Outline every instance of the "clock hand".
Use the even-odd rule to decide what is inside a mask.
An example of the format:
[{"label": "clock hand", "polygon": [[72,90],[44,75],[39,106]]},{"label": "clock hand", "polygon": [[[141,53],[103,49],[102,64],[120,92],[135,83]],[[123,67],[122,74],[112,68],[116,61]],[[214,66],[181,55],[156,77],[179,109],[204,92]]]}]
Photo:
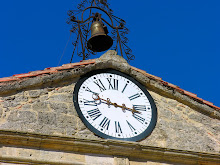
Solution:
[{"label": "clock hand", "polygon": [[134,109],[136,108],[132,107],[134,108],[129,108],[125,106],[127,105],[123,104],[121,105],[123,106],[116,104],[118,103],[110,103],[116,107],[118,107],[122,108],[122,111],[125,112],[125,110],[131,111],[133,113],[131,114],[138,113],[142,113],[140,112]]},{"label": "clock hand", "polygon": [[99,102],[104,101],[104,103],[106,103],[110,108],[110,105],[112,105],[117,108],[118,107],[122,108],[122,111],[125,112],[125,110],[131,111],[133,113],[131,114],[138,113],[142,113],[136,110],[135,109],[134,107],[132,108],[125,107],[127,106],[124,104],[121,105],[123,106],[116,104],[118,103],[112,103],[108,97],[107,100],[100,98],[101,97],[96,94],[95,94],[92,96],[94,100],[99,101],[97,100],[101,101]]}]

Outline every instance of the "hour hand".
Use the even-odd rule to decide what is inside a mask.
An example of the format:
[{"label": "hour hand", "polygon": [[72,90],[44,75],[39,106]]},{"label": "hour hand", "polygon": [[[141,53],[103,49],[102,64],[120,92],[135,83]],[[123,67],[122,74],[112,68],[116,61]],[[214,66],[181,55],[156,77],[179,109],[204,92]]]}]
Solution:
[{"label": "hour hand", "polygon": [[93,94],[92,97],[96,103],[97,105],[101,104],[102,100],[101,99],[98,95],[99,94]]},{"label": "hour hand", "polygon": [[111,104],[112,105],[117,108],[117,107],[121,108],[124,113],[126,109],[127,110],[132,112],[132,114],[137,113],[142,113],[136,110],[135,109],[134,107],[132,108],[125,107],[127,106],[125,104],[119,105],[116,103],[112,103],[108,97],[107,100],[100,98],[98,94],[93,94],[93,96],[92,96],[94,100],[100,102],[96,104],[99,104],[104,103],[108,105],[109,108]]},{"label": "hour hand", "polygon": [[97,105],[98,104],[104,103],[107,104],[109,107],[111,103],[110,100],[107,99],[107,100],[100,98],[101,97],[97,94],[93,94],[92,97],[93,98],[96,103],[97,101]]},{"label": "hour hand", "polygon": [[94,100],[101,100],[101,99],[98,94],[93,94],[92,97]]},{"label": "hour hand", "polygon": [[133,106],[132,111],[133,115],[134,113],[138,113],[140,114],[142,113],[136,110],[135,109]]}]

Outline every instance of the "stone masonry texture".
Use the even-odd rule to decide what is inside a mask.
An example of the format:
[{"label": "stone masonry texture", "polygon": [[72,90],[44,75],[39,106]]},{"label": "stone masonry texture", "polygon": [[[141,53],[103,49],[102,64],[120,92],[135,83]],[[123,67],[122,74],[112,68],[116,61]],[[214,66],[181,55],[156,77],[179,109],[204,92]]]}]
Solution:
[{"label": "stone masonry texture", "polygon": [[[130,70],[130,66],[120,57],[115,58],[111,57],[103,56],[97,60],[97,65],[86,66],[84,69],[78,69],[78,71],[68,71],[52,75],[52,77],[39,77],[31,78],[25,82],[21,82],[17,83],[17,89],[10,92],[0,92],[0,131],[8,131],[29,133],[36,134],[86,139],[93,140],[103,140],[93,133],[83,124],[76,111],[73,104],[73,93],[76,82],[79,80],[80,76],[92,70],[110,68],[118,70],[131,75],[143,84],[151,94],[156,104],[158,112],[158,117],[156,127],[150,135],[136,144],[179,150],[217,154],[220,152],[220,119],[213,117],[201,108],[197,108],[197,104],[190,100],[190,105],[181,100],[182,96],[178,95],[176,97],[164,94],[166,92],[162,87],[138,73]],[[83,155],[75,153],[78,156],[72,157],[70,153],[62,154],[63,153],[55,152],[37,151],[19,148],[1,147],[0,154],[11,155],[20,153],[21,154],[31,153],[39,155],[43,153],[48,155],[52,158],[57,155],[68,161],[72,161],[72,159],[79,164],[102,164],[143,165],[170,164],[168,163],[160,163],[151,161],[133,160],[130,161],[125,158],[117,158],[113,156],[105,157],[106,156]],[[34,85],[34,79],[40,82],[40,78],[44,82]],[[5,162],[0,164],[5,165],[10,163]],[[210,108],[204,107],[204,109],[213,110]]]},{"label": "stone masonry texture", "polygon": [[[52,135],[56,135],[85,138],[94,139],[99,139],[99,137],[95,135],[89,130],[84,125],[78,116],[73,105],[73,91],[76,80],[73,80],[64,85],[62,84],[56,84],[55,86],[40,88],[42,89],[36,88],[25,90],[9,96],[0,97],[1,102],[0,107],[0,130],[7,130],[25,132]],[[141,144],[151,146],[185,150],[200,152],[219,153],[220,131],[219,120],[211,118],[203,114],[198,112],[187,106],[173,99],[167,98],[151,91],[150,92],[155,101],[158,111],[158,120],[154,130],[150,136],[139,142]]]}]

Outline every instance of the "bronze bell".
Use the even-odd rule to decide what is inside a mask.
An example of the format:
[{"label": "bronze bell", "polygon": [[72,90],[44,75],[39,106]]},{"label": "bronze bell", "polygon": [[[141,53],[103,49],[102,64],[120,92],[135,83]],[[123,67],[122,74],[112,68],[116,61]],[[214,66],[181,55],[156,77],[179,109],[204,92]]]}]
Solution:
[{"label": "bronze bell", "polygon": [[107,35],[108,31],[107,32],[107,27],[103,27],[102,23],[98,21],[96,21],[92,23],[91,28],[91,37],[88,41],[87,43],[87,47],[94,52],[101,52],[109,49],[113,44],[113,39],[109,36]]}]

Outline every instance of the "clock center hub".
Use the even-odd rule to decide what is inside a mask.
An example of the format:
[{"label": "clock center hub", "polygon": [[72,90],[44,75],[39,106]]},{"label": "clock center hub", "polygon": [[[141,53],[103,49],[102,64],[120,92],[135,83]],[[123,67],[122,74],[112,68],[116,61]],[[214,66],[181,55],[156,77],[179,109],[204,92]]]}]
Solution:
[{"label": "clock center hub", "polygon": [[131,115],[131,112],[127,111],[123,111],[123,109],[121,108],[123,105],[127,107],[127,108],[131,108],[134,106],[131,103],[131,102],[128,97],[124,94],[116,90],[106,90],[99,94],[99,96],[101,99],[108,100],[109,102],[109,104],[105,102],[100,102],[102,103],[98,105],[99,110],[104,114],[109,115],[111,115],[110,114],[119,120],[120,120],[123,115],[123,117],[129,115]]}]

